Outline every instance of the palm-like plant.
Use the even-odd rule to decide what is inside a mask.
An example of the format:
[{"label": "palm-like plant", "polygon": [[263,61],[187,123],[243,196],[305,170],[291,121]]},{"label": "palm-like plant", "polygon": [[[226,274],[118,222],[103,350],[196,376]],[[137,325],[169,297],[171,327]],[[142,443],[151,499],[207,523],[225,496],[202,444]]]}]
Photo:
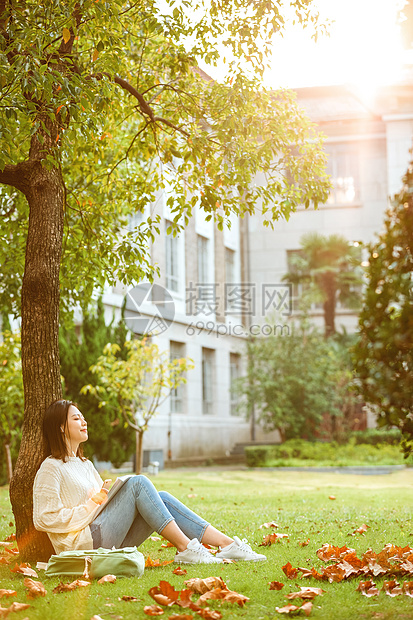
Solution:
[{"label": "palm-like plant", "polygon": [[302,237],[300,242],[301,248],[300,252],[292,256],[290,262],[290,270],[283,279],[294,284],[303,284],[303,293],[300,300],[301,309],[305,311],[314,303],[322,303],[323,307],[325,327],[325,336],[328,337],[336,332],[335,324],[336,308],[338,302],[349,308],[359,309],[361,304],[361,296],[360,287],[362,283],[362,273],[360,253],[360,249],[342,236],[336,234],[325,236],[318,233],[308,233]]}]

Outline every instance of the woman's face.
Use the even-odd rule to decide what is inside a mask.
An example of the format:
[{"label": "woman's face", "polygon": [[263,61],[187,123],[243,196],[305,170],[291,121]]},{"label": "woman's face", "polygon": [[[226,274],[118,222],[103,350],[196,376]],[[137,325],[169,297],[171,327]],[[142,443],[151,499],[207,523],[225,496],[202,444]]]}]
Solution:
[{"label": "woman's face", "polygon": [[77,446],[88,439],[87,425],[86,421],[80,411],[74,405],[70,405],[68,412],[67,419],[66,434],[67,432],[68,437],[67,437],[72,445],[72,447]]}]

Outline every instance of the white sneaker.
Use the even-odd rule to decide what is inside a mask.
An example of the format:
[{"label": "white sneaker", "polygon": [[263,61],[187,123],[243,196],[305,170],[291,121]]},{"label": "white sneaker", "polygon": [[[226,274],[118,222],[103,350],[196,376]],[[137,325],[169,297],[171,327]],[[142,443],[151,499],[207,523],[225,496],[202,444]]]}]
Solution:
[{"label": "white sneaker", "polygon": [[207,564],[223,563],[222,559],[219,559],[214,556],[202,545],[198,539],[194,538],[188,543],[187,548],[183,551],[177,552],[174,559],[174,563],[181,564],[199,564],[203,563]]},{"label": "white sneaker", "polygon": [[216,554],[216,558],[225,559],[236,560],[253,561],[263,561],[267,559],[265,555],[254,552],[246,539],[241,540],[236,536],[234,536],[234,542],[227,546],[223,548]]}]

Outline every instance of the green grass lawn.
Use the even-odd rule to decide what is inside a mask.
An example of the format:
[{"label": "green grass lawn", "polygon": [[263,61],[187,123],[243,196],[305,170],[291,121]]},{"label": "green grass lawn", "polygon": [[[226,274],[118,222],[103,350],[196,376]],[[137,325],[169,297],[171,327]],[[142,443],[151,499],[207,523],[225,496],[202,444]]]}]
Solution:
[{"label": "green grass lawn", "polygon": [[[413,530],[411,521],[413,473],[410,469],[384,476],[356,476],[299,472],[223,471],[205,468],[197,470],[175,470],[163,472],[153,480],[158,489],[167,489],[226,533],[247,538],[254,549],[266,553],[268,561],[264,563],[243,563],[219,566],[198,565],[185,567],[189,573],[185,577],[172,574],[173,565],[146,570],[142,578],[118,579],[116,584],[97,585],[64,594],[51,593],[59,580],[55,578],[44,578],[42,570],[38,573],[48,592],[47,597],[32,601],[29,610],[19,612],[9,618],[88,620],[96,614],[105,619],[125,619],[146,618],[142,608],[155,602],[148,596],[148,589],[167,579],[176,589],[184,589],[184,579],[195,577],[221,576],[230,588],[250,598],[244,607],[213,601],[209,607],[221,610],[223,619],[245,618],[249,620],[263,620],[288,617],[277,613],[275,609],[289,603],[284,596],[305,586],[322,587],[327,593],[315,599],[311,617],[332,620],[374,619],[379,620],[413,618],[413,600],[406,596],[391,598],[382,592],[378,598],[367,598],[355,591],[360,578],[338,583],[319,582],[312,579],[287,579],[280,568],[289,561],[295,567],[320,567],[324,564],[316,557],[316,550],[325,543],[355,548],[359,556],[369,548],[379,552],[386,543],[413,547]],[[18,597],[0,600],[2,607],[8,607],[14,601],[27,602],[22,575],[12,574],[7,566],[0,565],[1,588],[17,589]],[[15,529],[8,523],[13,519],[7,490],[4,486],[0,491],[0,541]],[[267,530],[259,530],[260,524],[275,520],[279,525],[277,532],[289,534],[289,539],[268,547],[257,547]],[[174,549],[161,549],[161,542],[146,541],[139,550],[155,559],[173,559]],[[352,531],[364,523],[371,527],[365,535],[349,536]],[[281,591],[269,591],[269,581],[279,581],[286,584]],[[125,602],[117,600],[125,594],[139,597],[139,602]],[[181,612],[179,607],[166,608],[162,618]],[[376,578],[376,584],[380,589],[383,579]],[[299,543],[308,540],[309,544],[302,548]]]}]

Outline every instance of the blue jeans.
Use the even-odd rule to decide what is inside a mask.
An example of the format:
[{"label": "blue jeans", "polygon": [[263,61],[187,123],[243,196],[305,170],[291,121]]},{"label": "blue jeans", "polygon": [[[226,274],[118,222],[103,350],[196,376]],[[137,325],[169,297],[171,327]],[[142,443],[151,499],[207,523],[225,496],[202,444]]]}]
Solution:
[{"label": "blue jeans", "polygon": [[137,475],[128,479],[115,496],[90,525],[94,548],[120,548],[134,546],[138,546],[155,531],[161,533],[167,524],[174,520],[183,533],[190,539],[195,538],[201,540],[209,523],[193,512],[171,494],[163,491],[158,492],[152,483],[146,476]]}]

